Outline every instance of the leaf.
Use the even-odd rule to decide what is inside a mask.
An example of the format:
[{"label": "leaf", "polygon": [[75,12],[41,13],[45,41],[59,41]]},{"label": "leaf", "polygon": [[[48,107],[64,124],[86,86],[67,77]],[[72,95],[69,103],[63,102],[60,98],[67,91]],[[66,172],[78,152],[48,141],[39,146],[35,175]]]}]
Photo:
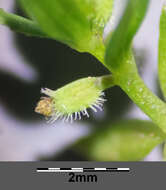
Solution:
[{"label": "leaf", "polygon": [[137,161],[143,159],[154,147],[162,142],[166,137],[164,133],[151,122],[150,121],[132,120],[127,121],[123,121],[111,124],[105,128],[102,127],[91,135],[82,139],[75,144],[74,147],[77,151],[86,156],[88,159],[98,161]]},{"label": "leaf", "polygon": [[25,18],[17,15],[5,12],[4,10],[0,8],[0,24],[2,24],[10,28],[11,30],[22,33],[29,36],[46,37],[48,37],[40,28],[36,23],[31,20]]},{"label": "leaf", "polygon": [[160,19],[160,29],[159,40],[159,44],[158,61],[158,69],[160,85],[163,93],[166,98],[166,5],[164,5],[162,9],[162,11]]},{"label": "leaf", "polygon": [[113,0],[53,0],[20,0],[20,1],[27,12],[41,27],[49,36],[55,39],[67,44],[71,47],[76,49],[80,51],[94,51],[97,45],[102,43],[102,36],[104,27],[108,20],[111,14],[113,2]]},{"label": "leaf", "polygon": [[[122,60],[125,55],[129,51],[133,38],[138,30],[144,18],[148,6],[149,0],[128,0],[128,2],[126,8],[122,17],[115,31],[108,37],[107,41],[107,45],[105,59],[105,64],[109,67],[112,72],[118,70],[122,63],[123,63]],[[128,65],[130,64],[129,62]]]}]

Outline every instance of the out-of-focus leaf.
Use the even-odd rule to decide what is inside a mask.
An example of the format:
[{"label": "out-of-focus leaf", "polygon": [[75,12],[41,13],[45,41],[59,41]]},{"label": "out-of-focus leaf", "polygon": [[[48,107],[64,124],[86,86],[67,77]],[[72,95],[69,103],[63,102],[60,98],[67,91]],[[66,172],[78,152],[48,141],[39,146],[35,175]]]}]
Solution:
[{"label": "out-of-focus leaf", "polygon": [[159,78],[162,91],[165,97],[166,97],[166,5],[164,5],[162,9],[162,11],[160,19],[160,28],[159,45],[158,62],[158,66]]},{"label": "out-of-focus leaf", "polygon": [[117,123],[111,124],[106,128],[101,128],[93,134],[86,137],[77,142],[74,147],[77,151],[86,156],[89,160],[104,161],[137,161],[143,159],[154,147],[162,142],[166,137],[164,133],[151,122],[150,121],[132,120],[127,121],[122,121]]},{"label": "out-of-focus leaf", "polygon": [[38,22],[41,27],[49,36],[69,45],[70,46],[80,51],[90,51],[94,49],[98,44],[102,43],[102,36],[104,27],[110,16],[112,11],[113,0],[39,0],[19,0],[27,12],[34,20]]}]

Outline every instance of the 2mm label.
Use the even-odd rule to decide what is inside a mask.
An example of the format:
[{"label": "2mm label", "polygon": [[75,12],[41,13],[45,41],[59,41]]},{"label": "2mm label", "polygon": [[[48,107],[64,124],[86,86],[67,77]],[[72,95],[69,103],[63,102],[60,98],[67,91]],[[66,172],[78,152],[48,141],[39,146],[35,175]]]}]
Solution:
[{"label": "2mm label", "polygon": [[68,182],[74,182],[72,183],[79,182],[97,182],[97,175],[92,175],[94,174],[88,175],[76,174],[72,172],[68,174],[69,176]]}]

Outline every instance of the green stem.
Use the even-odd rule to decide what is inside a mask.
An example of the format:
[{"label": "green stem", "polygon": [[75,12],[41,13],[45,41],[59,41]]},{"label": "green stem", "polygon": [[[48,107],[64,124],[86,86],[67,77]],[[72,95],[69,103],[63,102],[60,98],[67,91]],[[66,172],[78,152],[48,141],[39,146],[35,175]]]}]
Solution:
[{"label": "green stem", "polygon": [[[151,118],[154,123],[156,123],[166,134],[166,104],[150,91],[146,86],[144,82],[139,75],[137,69],[135,62],[135,60],[131,51],[128,52],[130,53],[125,53],[123,54],[123,58],[121,64],[118,69],[118,70],[113,71],[112,75],[111,75],[107,78],[103,79],[104,83],[106,84],[105,89],[112,86],[115,85],[119,85],[127,94],[137,105],[141,110]],[[109,69],[111,71],[112,71],[110,67]],[[110,86],[109,85],[110,82]]]},{"label": "green stem", "polygon": [[118,25],[113,33],[109,37],[106,50],[105,57],[105,64],[112,73],[114,78],[115,83],[121,87],[135,103],[139,106],[141,110],[145,113],[166,133],[166,104],[151,92],[146,86],[143,81],[140,77],[138,73],[134,58],[130,49],[132,41],[142,22],[146,14],[149,2],[149,0],[128,0],[127,6],[121,19]]},{"label": "green stem", "polygon": [[[156,123],[166,134],[166,104],[150,91],[146,86],[144,82],[139,75],[137,69],[133,55],[131,51],[123,53],[123,57],[121,63],[121,65],[119,65],[118,69],[113,70],[107,65],[103,62],[103,63],[110,71],[111,72],[112,71],[112,75],[109,76],[112,78],[105,78],[105,82],[104,83],[106,84],[105,89],[110,87],[114,85],[111,84],[118,85],[127,93],[127,94],[137,105],[141,110],[151,118],[154,123]],[[103,50],[103,48],[101,48],[101,53]],[[103,60],[101,59],[97,58],[101,61]],[[104,82],[104,77],[103,80]]]},{"label": "green stem", "polygon": [[128,0],[128,2],[125,10],[121,19],[120,20],[118,25],[114,31],[108,35],[107,40],[105,56],[105,64],[110,68],[112,72],[118,70],[119,70],[119,66],[122,64],[121,59],[122,59],[125,52],[129,50],[132,43],[132,41],[142,22],[144,17],[145,17],[147,9],[149,4],[149,0]]},{"label": "green stem", "polygon": [[112,75],[103,75],[105,76],[97,77],[97,85],[103,90],[105,90],[116,85],[115,82],[115,81]]},{"label": "green stem", "polygon": [[29,36],[48,37],[39,27],[36,23],[30,20],[20,16],[13,14],[5,12],[3,9],[0,9],[0,24],[6,25],[7,26],[12,30],[22,33]]},{"label": "green stem", "polygon": [[151,92],[146,86],[143,81],[138,74],[134,59],[130,51],[129,55],[124,58],[120,68],[119,67],[119,71],[114,73],[114,77],[116,82],[128,95],[139,107],[142,111],[148,115],[153,121],[155,123],[166,133],[166,104]]},{"label": "green stem", "polygon": [[160,18],[160,28],[159,39],[158,56],[158,70],[160,85],[162,91],[166,99],[166,5],[164,5],[162,9],[162,12]]}]

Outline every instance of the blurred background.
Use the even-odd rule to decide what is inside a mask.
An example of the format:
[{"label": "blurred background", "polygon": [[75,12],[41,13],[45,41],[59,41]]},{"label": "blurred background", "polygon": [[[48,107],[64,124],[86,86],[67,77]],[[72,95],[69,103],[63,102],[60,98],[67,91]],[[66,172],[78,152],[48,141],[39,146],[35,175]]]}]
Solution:
[{"label": "blurred background", "polygon": [[[107,101],[104,105],[104,111],[95,113],[90,111],[90,118],[85,118],[72,124],[58,121],[51,125],[46,123],[45,119],[33,111],[37,102],[40,98],[40,91],[41,87],[46,87],[52,89],[56,89],[68,83],[80,78],[90,76],[100,76],[108,73],[105,67],[93,57],[86,53],[78,53],[67,46],[56,41],[52,40],[29,37],[10,31],[7,27],[0,25],[0,161],[22,161],[51,160],[55,161],[62,160],[66,161],[87,160],[83,155],[80,155],[71,148],[72,144],[82,137],[91,133],[92,129],[106,124],[107,122],[130,118],[148,119],[146,115],[139,110],[119,87],[113,87],[105,92]],[[137,35],[134,40],[134,47],[137,63],[142,77],[149,88],[155,93],[161,97],[161,95],[157,79],[157,56],[158,34],[158,25],[161,7],[163,0],[151,0],[151,2],[148,13]],[[121,14],[126,1],[116,0],[113,16],[105,30],[105,35],[114,28]],[[18,4],[10,0],[0,0],[0,8],[4,8],[6,11],[16,13],[20,15],[25,16]],[[148,161],[158,161],[162,160],[162,153],[159,145],[143,160]]]}]

